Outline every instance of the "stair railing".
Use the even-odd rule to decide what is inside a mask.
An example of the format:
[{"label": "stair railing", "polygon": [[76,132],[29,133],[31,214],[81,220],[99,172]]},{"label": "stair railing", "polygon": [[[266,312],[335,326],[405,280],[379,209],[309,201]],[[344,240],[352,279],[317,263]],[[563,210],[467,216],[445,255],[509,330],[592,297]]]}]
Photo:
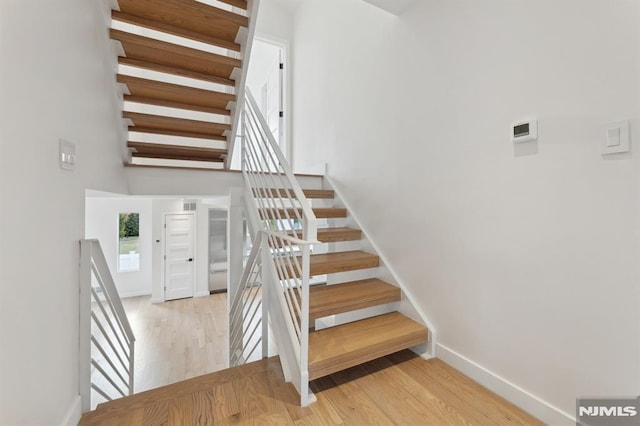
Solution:
[{"label": "stair railing", "polygon": [[[253,285],[257,278],[255,262],[260,262],[260,277],[262,284],[264,315],[262,321],[264,338],[267,333],[267,311],[273,336],[276,341],[286,381],[292,382],[301,396],[301,405],[306,406],[314,399],[313,394],[309,392],[308,366],[310,257],[312,245],[317,242],[317,220],[311,207],[253,97],[247,87],[242,118],[242,169],[245,185],[245,202],[250,229],[258,230],[254,238],[252,256],[247,264],[240,289]],[[263,338],[263,357],[267,356],[267,346]]]},{"label": "stair railing", "polygon": [[81,403],[82,413],[94,409],[98,402],[98,395],[108,401],[131,394],[134,390],[134,348],[135,338],[102,250],[98,240],[80,240],[80,319],[79,370]]},{"label": "stair railing", "polygon": [[[268,318],[267,309],[268,304],[265,291],[262,285],[262,233],[258,233],[253,241],[252,248],[238,288],[230,292],[231,299],[229,321],[229,360],[230,366],[237,366],[253,360],[260,343],[262,343],[261,352],[263,358],[268,352],[268,321],[262,318]],[[258,330],[263,330],[257,334]]]}]

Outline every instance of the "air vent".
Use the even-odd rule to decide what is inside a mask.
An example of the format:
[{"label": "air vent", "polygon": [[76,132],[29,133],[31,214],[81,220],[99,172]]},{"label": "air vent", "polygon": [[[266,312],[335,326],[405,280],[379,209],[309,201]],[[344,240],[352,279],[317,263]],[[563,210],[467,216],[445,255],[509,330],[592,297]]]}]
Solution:
[{"label": "air vent", "polygon": [[183,211],[195,211],[196,209],[196,201],[194,200],[183,200]]}]

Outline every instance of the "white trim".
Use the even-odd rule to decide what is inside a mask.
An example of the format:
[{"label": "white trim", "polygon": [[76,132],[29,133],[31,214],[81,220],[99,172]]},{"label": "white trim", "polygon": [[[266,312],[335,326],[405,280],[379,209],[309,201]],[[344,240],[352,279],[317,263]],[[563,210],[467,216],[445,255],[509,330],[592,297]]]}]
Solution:
[{"label": "white trim", "polygon": [[199,291],[194,294],[194,297],[202,297],[209,296],[211,295],[210,291]]},{"label": "white trim", "polygon": [[[290,165],[292,170],[294,169],[293,158],[293,145],[290,136],[292,133],[291,128],[293,121],[291,120],[292,112],[291,107],[292,83],[291,78],[293,74],[288,71],[292,65],[290,59],[290,41],[286,39],[264,34],[255,34],[254,40],[274,46],[280,49],[282,56],[280,60],[284,67],[282,71],[281,93],[282,97],[282,102],[281,107],[284,114],[282,122],[282,138],[279,142],[281,147],[284,141],[285,150],[283,152]],[[325,174],[323,169],[321,174]]]},{"label": "white trim", "polygon": [[120,294],[120,298],[123,299],[132,297],[147,296],[152,294],[151,290],[138,290],[140,291],[136,291],[125,293]]},{"label": "white trim", "polygon": [[371,233],[362,225],[363,222],[359,220],[355,213],[355,211],[345,198],[342,193],[337,187],[331,177],[328,176],[328,169],[323,175],[339,199],[365,235],[369,243],[375,251],[397,283],[403,294],[410,303],[415,311],[420,317],[429,330],[429,339],[426,352],[421,354],[424,358],[431,358],[437,356],[437,332],[435,326],[429,319],[425,313],[417,303],[415,298],[411,292],[409,292],[403,280],[400,279],[398,274],[380,248],[371,237]]},{"label": "white trim", "polygon": [[230,75],[229,79],[236,81],[240,79],[241,77],[242,71],[240,68],[236,67],[234,67]]},{"label": "white trim", "polygon": [[81,409],[81,398],[78,394],[73,400],[62,421],[59,426],[75,426],[79,423],[82,414]]},{"label": "white trim", "polygon": [[545,423],[556,426],[574,426],[576,422],[575,418],[571,414],[567,413],[500,376],[444,345],[438,343],[438,357],[443,361],[476,381],[489,389]]}]

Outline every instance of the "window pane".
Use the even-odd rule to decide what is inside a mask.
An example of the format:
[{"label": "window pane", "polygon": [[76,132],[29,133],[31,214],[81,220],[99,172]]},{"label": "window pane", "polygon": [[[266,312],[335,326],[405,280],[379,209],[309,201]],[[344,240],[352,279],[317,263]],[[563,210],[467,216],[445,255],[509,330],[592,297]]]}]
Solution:
[{"label": "window pane", "polygon": [[118,268],[118,272],[137,271],[140,269],[140,252],[139,229],[139,213],[120,213],[119,218],[119,245]]}]

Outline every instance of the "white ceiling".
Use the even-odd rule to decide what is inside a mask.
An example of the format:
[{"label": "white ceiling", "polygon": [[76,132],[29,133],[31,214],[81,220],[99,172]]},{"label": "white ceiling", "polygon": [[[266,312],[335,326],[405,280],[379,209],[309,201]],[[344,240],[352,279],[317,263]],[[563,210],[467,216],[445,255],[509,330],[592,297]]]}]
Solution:
[{"label": "white ceiling", "polygon": [[364,0],[364,1],[398,16],[401,15],[409,9],[413,4],[417,0]]}]

